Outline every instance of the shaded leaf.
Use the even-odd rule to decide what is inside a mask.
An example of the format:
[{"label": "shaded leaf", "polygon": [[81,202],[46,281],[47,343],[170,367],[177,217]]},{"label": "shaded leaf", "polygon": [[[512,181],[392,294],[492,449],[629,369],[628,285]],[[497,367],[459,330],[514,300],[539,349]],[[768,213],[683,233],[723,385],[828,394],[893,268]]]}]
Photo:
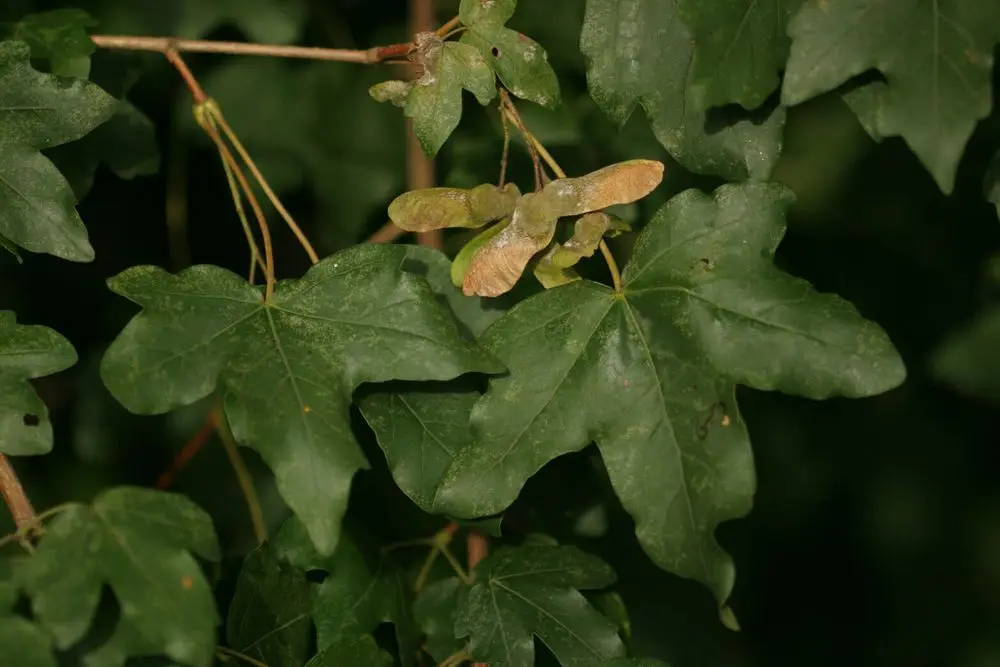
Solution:
[{"label": "shaded leaf", "polygon": [[[182,495],[120,486],[101,493],[91,505],[75,504],[48,523],[39,547],[25,569],[25,589],[30,594],[34,616],[51,633],[58,648],[67,649],[84,636],[93,620],[103,584],[109,585],[121,607],[120,631],[130,636],[125,644],[142,647],[141,656],[153,651],[183,664],[206,667],[212,663],[218,619],[210,587],[192,553],[210,560],[219,559],[219,549],[209,516]],[[73,554],[72,567],[67,567],[67,554]]]},{"label": "shaded leaf", "polygon": [[13,607],[17,599],[20,586],[18,581],[15,576],[15,569],[18,562],[23,562],[13,558],[6,558],[0,561],[0,618]]},{"label": "shaded leaf", "polygon": [[97,22],[84,10],[70,8],[65,8],[44,12],[30,14],[15,23],[0,26],[0,39],[10,39],[24,41],[29,47],[33,58],[49,61],[51,74],[87,79],[90,71],[90,55],[96,50],[96,46],[90,38],[87,29],[96,26]]},{"label": "shaded leaf", "polygon": [[468,372],[500,372],[503,367],[459,335],[454,322],[423,281],[400,270],[408,249],[399,246],[359,245],[336,254],[313,266],[302,279],[280,281],[269,304],[263,303],[263,289],[217,266],[194,266],[174,276],[156,267],[134,267],[108,281],[113,290],[144,307],[109,347],[102,364],[102,378],[114,396],[132,413],[159,414],[210,395],[222,381],[227,419],[237,440],[257,450],[274,472],[281,495],[306,525],[320,553],[330,554],[336,546],[353,474],[368,465],[351,431],[349,410],[354,389],[362,383],[401,380],[446,380]]},{"label": "shaded leaf", "polygon": [[230,647],[271,667],[302,667],[309,655],[311,635],[312,590],[303,573],[280,566],[270,546],[265,544],[247,555],[242,566],[226,622],[226,639]]},{"label": "shaded leaf", "polygon": [[932,355],[930,361],[933,374],[964,394],[1000,401],[1000,307],[994,306],[977,315],[972,322],[961,326],[947,337]]},{"label": "shaded leaf", "polygon": [[355,541],[346,537],[340,541],[335,555],[324,565],[330,574],[319,587],[313,613],[317,631],[317,644],[322,652],[325,648],[353,641],[371,633],[382,623],[389,622],[394,624],[403,665],[412,665],[419,646],[416,627],[411,614],[411,602],[409,592],[401,572],[387,555],[367,554]]},{"label": "shaded leaf", "polygon": [[391,667],[395,664],[393,658],[387,653],[379,648],[371,634],[343,640],[323,648],[307,663],[306,667],[344,667],[348,666],[369,667]]},{"label": "shaded leaf", "polygon": [[38,150],[63,144],[80,138],[111,117],[116,107],[116,101],[95,85],[85,81],[63,79],[33,70],[28,63],[29,49],[23,42],[0,42],[0,137],[5,150],[0,164],[0,234],[28,251],[51,254],[70,261],[87,262],[93,260],[93,250],[88,240],[87,232],[75,209],[76,200],[70,186],[52,163]]},{"label": "shaded leaf", "polygon": [[883,73],[888,84],[870,88],[860,102],[869,124],[878,136],[901,136],[929,170],[944,193],[951,193],[958,164],[976,123],[991,111],[990,87],[994,45],[1000,41],[1000,4],[975,0],[945,0],[940,3],[926,3],[914,0],[876,4],[865,0],[807,0],[787,27],[792,43],[781,95],[784,104],[797,104],[835,88],[874,67]]},{"label": "shaded leaf", "polygon": [[421,590],[414,604],[413,611],[415,620],[426,639],[425,644],[426,650],[437,663],[441,663],[447,658],[461,650],[465,642],[457,638],[455,632],[455,625],[459,609],[463,608],[469,589],[456,577],[450,577],[432,583]]},{"label": "shaded leaf", "polygon": [[693,99],[689,78],[695,46],[690,32],[681,21],[675,1],[647,0],[588,0],[580,46],[587,61],[587,77],[590,93],[597,105],[618,125],[624,125],[637,103],[641,104],[649,119],[656,137],[680,164],[693,172],[718,175],[730,180],[752,179],[765,180],[770,176],[779,157],[785,114],[783,106],[773,110],[763,108],[751,113],[729,111],[717,113],[712,129],[708,129],[707,108]]},{"label": "shaded leaf", "polygon": [[51,640],[42,628],[26,619],[15,616],[0,616],[0,664],[21,667],[57,667],[58,663],[52,651]]},{"label": "shaded leaf", "polygon": [[592,607],[577,589],[602,589],[615,581],[614,572],[605,563],[570,546],[522,546],[517,548],[503,547],[490,554],[475,570],[475,581],[456,617],[455,632],[459,637],[469,637],[472,658],[497,667],[534,664],[533,635],[537,636],[563,665],[599,665],[607,659],[624,654],[624,648],[613,623]]},{"label": "shaded leaf", "polygon": [[439,41],[423,48],[423,74],[415,81],[408,97],[404,111],[405,115],[413,120],[413,128],[426,154],[433,157],[458,125],[462,114],[462,89],[469,90],[482,105],[488,104],[496,94],[494,73],[487,61],[477,49],[467,44],[451,41],[443,43]]},{"label": "shaded leaf", "polygon": [[47,408],[28,380],[63,371],[76,363],[77,355],[70,343],[58,333],[46,327],[16,324],[16,315],[9,311],[0,311],[0,395],[3,399],[4,408],[0,415],[0,453],[11,455],[34,455],[48,453],[52,448],[52,430]]},{"label": "shaded leaf", "polygon": [[667,663],[656,659],[646,658],[617,658],[602,664],[601,667],[670,667]]},{"label": "shaded leaf", "polygon": [[1000,151],[998,151],[992,159],[988,167],[983,186],[984,194],[985,198],[996,206],[998,216],[1000,216]]},{"label": "shaded leaf", "polygon": [[505,27],[505,23],[511,18],[516,7],[516,0],[500,0],[484,4],[481,0],[463,0],[459,9],[459,18],[467,29],[459,41],[476,47],[491,64],[505,87],[514,95],[549,108],[558,107],[560,100],[559,84],[554,71],[548,61],[547,53],[538,43],[521,33]]},{"label": "shaded leaf", "polygon": [[780,84],[779,72],[783,70],[788,56],[790,40],[786,34],[786,24],[804,0],[777,0],[773,2],[748,2],[734,3],[723,0],[677,0],[681,17],[690,30],[695,46],[689,93],[701,109],[736,103],[747,109],[758,108]]},{"label": "shaded leaf", "polygon": [[673,198],[642,231],[624,274],[624,294],[588,281],[576,281],[526,299],[490,327],[479,341],[507,365],[510,374],[490,380],[490,389],[472,410],[473,443],[460,451],[436,497],[441,510],[457,516],[490,516],[511,504],[525,481],[551,459],[597,442],[618,498],[636,521],[636,531],[643,548],[661,568],[708,584],[722,604],[732,588],[735,569],[712,535],[718,523],[748,513],[755,485],[749,439],[735,402],[735,383],[811,397],[875,395],[899,385],[905,377],[904,365],[885,333],[837,296],[816,293],[808,283],[778,271],[771,259],[785,231],[784,212],[792,197],[782,185],[749,183],[719,187],[711,197],[691,189]]},{"label": "shaded leaf", "polygon": [[204,37],[223,25],[235,25],[253,42],[286,44],[295,41],[299,36],[307,16],[307,3],[303,0],[214,0],[210,3],[199,0],[178,0],[168,3],[157,0],[105,0],[100,6],[100,11],[97,15],[103,30],[108,33],[151,34],[195,39]]}]

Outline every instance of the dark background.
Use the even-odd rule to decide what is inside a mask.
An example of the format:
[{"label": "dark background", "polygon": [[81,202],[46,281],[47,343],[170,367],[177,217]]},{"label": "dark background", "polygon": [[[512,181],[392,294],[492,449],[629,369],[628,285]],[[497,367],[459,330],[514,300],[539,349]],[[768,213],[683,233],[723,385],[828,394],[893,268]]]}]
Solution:
[{"label": "dark background", "polygon": [[[1000,143],[1000,113],[980,123],[962,162],[955,193],[946,198],[900,139],[874,144],[837,96],[830,95],[790,110],[784,155],[774,178],[789,185],[799,196],[777,259],[789,271],[848,299],[887,330],[909,366],[905,385],[878,398],[818,402],[740,389],[741,406],[752,436],[760,484],[751,516],[721,527],[719,537],[737,561],[737,583],[731,603],[744,629],[734,634],[720,625],[708,590],[659,571],[645,558],[590,451],[553,462],[533,480],[511,513],[513,528],[542,529],[603,556],[615,566],[631,615],[636,653],[686,666],[743,667],[874,665],[985,667],[1000,663],[1000,408],[986,401],[961,395],[931,375],[928,359],[949,333],[967,323],[998,295],[984,270],[1000,244],[997,211],[982,198],[982,173]],[[21,266],[9,254],[0,258],[0,307],[16,310],[20,323],[49,325],[68,337],[82,357],[76,368],[38,383],[56,424],[56,448],[51,456],[17,462],[36,507],[89,497],[108,484],[151,484],[204,421],[207,403],[161,417],[135,417],[116,404],[101,384],[96,369],[104,349],[135,310],[105,287],[105,279],[134,264],[215,263],[243,274],[249,257],[217,157],[191,121],[190,99],[175,73],[155,54],[125,57],[142,74],[129,98],[154,121],[164,164],[158,175],[123,181],[102,168],[80,208],[98,258],[87,266],[29,254]],[[186,58],[323,255],[362,240],[385,223],[385,205],[404,188],[402,116],[398,109],[369,100],[367,86],[398,75],[400,68],[195,55]],[[218,38],[360,48],[406,40],[405,2],[350,0],[83,0],[71,3],[0,0],[0,19],[55,6],[81,6],[102,21],[96,32]],[[685,173],[654,140],[640,109],[620,132],[589,101],[578,43],[584,0],[523,0],[511,24],[543,44],[560,78],[565,104],[555,113],[520,104],[527,123],[571,174],[581,174],[622,158],[655,157],[669,165],[664,184],[633,213],[637,227],[668,197],[690,186],[713,188],[718,182]],[[177,479],[176,487],[211,511],[227,553],[235,559],[253,545],[246,509],[221,449],[214,440]],[[357,429],[375,467],[357,478],[350,514],[394,539],[423,535],[442,525],[439,519],[422,516],[392,487],[381,456],[360,419]],[[464,119],[437,161],[439,182],[465,186],[496,179],[501,142],[495,110],[485,111],[466,96]],[[275,216],[278,277],[300,276],[309,262]],[[243,450],[255,471],[272,528],[285,513],[255,454]],[[511,175],[524,187],[530,187],[530,164],[515,144]],[[440,1],[441,22],[453,16],[457,2]],[[168,232],[167,202],[182,212]],[[620,258],[628,254],[628,235],[614,242]],[[449,236],[448,251],[455,252],[466,237]],[[123,58],[100,53],[93,67]]]}]

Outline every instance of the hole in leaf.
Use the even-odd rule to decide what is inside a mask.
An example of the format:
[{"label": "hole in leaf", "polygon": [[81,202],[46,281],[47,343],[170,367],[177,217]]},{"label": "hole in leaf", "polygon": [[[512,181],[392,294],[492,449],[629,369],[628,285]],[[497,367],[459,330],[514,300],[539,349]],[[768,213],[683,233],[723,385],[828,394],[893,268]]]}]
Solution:
[{"label": "hole in leaf", "polygon": [[23,421],[24,425],[31,427],[39,426],[40,420],[39,416],[32,414],[23,414]]},{"label": "hole in leaf", "polygon": [[491,53],[494,58],[499,57],[500,53],[499,49],[495,46],[494,45],[491,49]]}]

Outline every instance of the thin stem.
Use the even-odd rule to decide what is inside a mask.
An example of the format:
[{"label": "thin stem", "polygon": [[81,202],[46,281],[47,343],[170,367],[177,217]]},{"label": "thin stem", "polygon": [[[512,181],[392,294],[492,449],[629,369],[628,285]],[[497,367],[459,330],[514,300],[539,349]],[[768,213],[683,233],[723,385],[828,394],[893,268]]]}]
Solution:
[{"label": "thin stem", "polygon": [[543,178],[543,172],[535,142],[532,141],[528,138],[533,136],[527,129],[506,91],[500,88],[501,109],[514,124],[525,139],[526,145],[534,166],[535,184],[536,190],[541,189]]},{"label": "thin stem", "polygon": [[213,103],[211,110],[211,115],[221,128],[264,191],[266,195],[295,235],[307,254],[311,262],[315,265],[319,260],[318,255],[305,235],[269,185],[249,153],[242,144],[225,119],[219,107]]},{"label": "thin stem", "polygon": [[442,551],[440,546],[436,542],[429,551],[414,584],[414,592],[419,593],[425,585],[431,570],[438,556]]},{"label": "thin stem", "polygon": [[505,183],[507,166],[509,157],[510,139],[510,131],[506,114],[504,112],[503,103],[501,100],[500,116],[503,134],[503,143],[499,181],[499,187],[503,187]]},{"label": "thin stem", "polygon": [[[525,139],[537,152],[557,177],[561,179],[567,177],[565,172],[539,140],[531,133],[521,126],[519,127]],[[623,289],[620,271],[614,258],[605,240],[602,238],[599,243],[599,247],[608,267],[616,293],[622,293]],[[507,97],[508,108],[516,114],[513,104]]]},{"label": "thin stem", "polygon": [[69,502],[53,506],[35,516],[31,522],[15,531],[0,538],[0,549],[14,541],[20,541],[22,545],[30,552],[32,550],[30,546],[24,539],[27,534],[34,530],[38,530],[44,521],[74,506],[76,503]]},{"label": "thin stem", "polygon": [[170,42],[168,41],[165,47],[161,50],[167,59],[176,69],[184,81],[190,91],[196,105],[204,103],[208,98],[206,94],[178,51],[172,47]]},{"label": "thin stem", "polygon": [[36,519],[36,513],[17,475],[8,458],[0,453],[0,492],[13,518],[16,528],[19,530],[28,528],[34,524]]},{"label": "thin stem", "polygon": [[439,27],[434,33],[443,39],[448,35],[456,28],[460,25],[460,20],[458,16],[457,15]]},{"label": "thin stem", "polygon": [[407,232],[390,221],[378,230],[367,239],[366,243],[390,243],[407,233]]},{"label": "thin stem", "polygon": [[448,657],[437,666],[439,667],[454,667],[469,659],[471,655],[468,647],[466,647]]},{"label": "thin stem", "polygon": [[175,457],[168,468],[159,476],[154,485],[157,489],[164,490],[171,487],[176,476],[204,446],[216,429],[217,423],[212,412],[207,418],[198,432],[188,440]]},{"label": "thin stem", "polygon": [[447,546],[441,546],[441,554],[446,558],[458,577],[466,584],[469,584],[473,581],[471,575],[467,573],[458,560]]},{"label": "thin stem", "polygon": [[[254,487],[253,479],[239,451],[238,446],[227,427],[220,427],[218,431],[224,448],[234,472],[248,508],[255,535],[259,545],[267,541],[268,535],[262,509]],[[218,403],[213,410],[215,421],[222,426],[223,417],[221,407]]]},{"label": "thin stem", "polygon": [[228,162],[255,214],[263,239],[265,259],[265,302],[269,302],[273,292],[275,279],[274,274],[273,251],[271,239],[265,216],[242,171],[220,136],[217,129],[206,113],[204,117],[199,114],[199,123],[214,142],[223,159]]},{"label": "thin stem", "polygon": [[146,51],[166,53],[171,50],[178,52],[263,56],[371,64],[379,63],[389,59],[403,57],[411,50],[412,44],[395,44],[362,50],[245,43],[240,42],[182,39],[163,37],[101,35],[91,35],[92,40],[97,47],[108,49]]},{"label": "thin stem", "polygon": [[216,651],[222,655],[234,657],[256,667],[268,667],[268,664],[250,657],[238,651],[220,645],[216,647]]},{"label": "thin stem", "polygon": [[241,193],[232,168],[231,163],[235,164],[235,160],[231,154],[224,156],[220,153],[224,170],[235,208],[251,252],[251,259],[248,280],[252,285],[254,281],[255,270],[258,264],[267,276],[267,269],[258,247],[243,205]]}]

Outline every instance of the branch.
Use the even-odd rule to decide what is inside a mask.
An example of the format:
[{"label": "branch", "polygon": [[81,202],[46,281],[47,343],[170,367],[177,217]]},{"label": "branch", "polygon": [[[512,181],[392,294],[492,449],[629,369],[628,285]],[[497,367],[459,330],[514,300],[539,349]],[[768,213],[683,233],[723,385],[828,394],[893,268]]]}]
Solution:
[{"label": "branch", "polygon": [[245,43],[241,42],[180,39],[164,37],[101,35],[91,35],[92,40],[98,48],[166,53],[172,50],[179,52],[264,56],[372,64],[380,63],[393,58],[405,57],[413,46],[408,43],[383,46],[362,50]]},{"label": "branch", "polygon": [[28,528],[34,524],[36,519],[36,513],[21,484],[8,458],[0,453],[0,493],[9,509],[14,521],[16,528],[20,531]]},{"label": "branch", "polygon": [[[406,119],[407,136],[406,147],[407,191],[432,188],[435,182],[434,163],[425,153],[414,131],[412,119]],[[409,9],[410,33],[416,35],[434,30],[434,0],[410,0]],[[443,245],[443,232],[439,229],[416,234],[419,245],[441,249]],[[441,28],[450,30],[450,22]],[[417,76],[419,72],[413,71],[412,75]]]}]

